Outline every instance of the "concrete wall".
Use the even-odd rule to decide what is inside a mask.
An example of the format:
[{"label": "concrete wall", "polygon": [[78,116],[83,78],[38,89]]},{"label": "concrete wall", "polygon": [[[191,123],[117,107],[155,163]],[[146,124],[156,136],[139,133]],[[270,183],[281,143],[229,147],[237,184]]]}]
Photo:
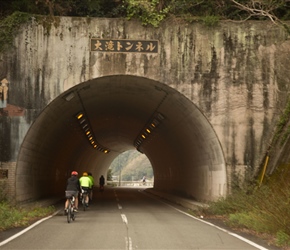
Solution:
[{"label": "concrete wall", "polygon": [[[261,163],[273,135],[275,125],[286,102],[289,89],[289,60],[290,42],[285,31],[269,22],[253,22],[237,23],[223,22],[214,28],[209,28],[199,23],[165,22],[158,28],[142,27],[138,22],[119,19],[98,19],[62,17],[55,17],[53,24],[49,25],[45,18],[33,18],[31,22],[23,25],[15,38],[14,47],[1,56],[2,70],[9,84],[7,104],[11,105],[10,109],[6,106],[0,118],[6,128],[9,123],[9,136],[1,134],[2,146],[8,149],[0,152],[0,161],[8,162],[17,159],[19,149],[28,129],[35,119],[47,105],[65,91],[82,82],[104,76],[122,74],[140,76],[161,82],[175,89],[195,104],[208,119],[218,137],[225,157],[229,182],[235,182],[238,174],[253,176]],[[90,51],[90,38],[159,40],[159,53],[115,53]],[[14,109],[24,111],[20,116],[6,110]],[[15,122],[13,126],[11,120]]]}]

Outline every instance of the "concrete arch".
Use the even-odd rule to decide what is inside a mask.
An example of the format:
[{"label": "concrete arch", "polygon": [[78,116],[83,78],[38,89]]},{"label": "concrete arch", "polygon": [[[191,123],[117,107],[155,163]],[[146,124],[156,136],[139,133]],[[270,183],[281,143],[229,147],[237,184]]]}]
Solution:
[{"label": "concrete arch", "polygon": [[[226,168],[222,149],[218,139],[211,125],[198,107],[177,91],[162,83],[147,78],[127,75],[113,75],[98,78],[81,83],[63,93],[49,104],[41,113],[31,126],[22,143],[18,158],[16,169],[16,201],[24,201],[54,195],[63,195],[66,179],[72,170],[92,172],[94,177],[105,174],[111,163],[118,155],[127,150],[136,148],[147,156],[152,165],[154,173],[154,189],[184,195],[200,200],[213,200],[221,196],[225,196],[227,192]],[[81,111],[93,134],[94,139],[101,150],[108,149],[110,153],[105,153],[93,147],[76,116]],[[142,138],[142,133],[146,133],[146,139]],[[150,127],[150,133],[145,130]],[[151,126],[152,121],[156,126]]]}]

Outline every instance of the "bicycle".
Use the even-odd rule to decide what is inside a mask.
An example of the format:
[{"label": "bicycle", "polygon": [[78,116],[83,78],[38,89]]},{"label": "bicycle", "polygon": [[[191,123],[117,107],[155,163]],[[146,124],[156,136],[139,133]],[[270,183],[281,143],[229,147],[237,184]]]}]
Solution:
[{"label": "bicycle", "polygon": [[83,211],[85,211],[88,206],[88,203],[87,204],[86,200],[88,201],[89,199],[89,190],[85,189],[82,189],[81,198],[82,203],[83,207]]},{"label": "bicycle", "polygon": [[67,211],[66,213],[67,217],[67,222],[70,223],[70,222],[75,220],[75,211],[74,213],[75,205],[75,201],[76,197],[75,196],[75,192],[73,191],[65,191],[66,193],[66,197],[69,201]]}]

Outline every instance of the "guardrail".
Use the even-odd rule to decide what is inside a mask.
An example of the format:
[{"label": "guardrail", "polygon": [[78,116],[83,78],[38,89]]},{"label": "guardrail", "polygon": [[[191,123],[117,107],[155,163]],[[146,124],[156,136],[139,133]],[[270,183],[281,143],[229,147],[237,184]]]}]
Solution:
[{"label": "guardrail", "polygon": [[127,187],[125,186],[132,187],[139,187],[144,186],[149,187],[153,187],[153,182],[151,181],[147,181],[144,183],[141,181],[107,181],[107,184],[112,186]]}]

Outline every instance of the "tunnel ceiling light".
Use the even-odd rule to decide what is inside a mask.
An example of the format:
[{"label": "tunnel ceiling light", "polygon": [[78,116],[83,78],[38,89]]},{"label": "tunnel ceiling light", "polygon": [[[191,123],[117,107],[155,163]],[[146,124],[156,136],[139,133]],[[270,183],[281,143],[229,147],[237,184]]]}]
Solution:
[{"label": "tunnel ceiling light", "polygon": [[[159,112],[157,112],[157,111],[163,103],[167,97],[168,96],[168,92],[158,86],[154,86],[156,90],[164,92],[164,96],[163,96],[153,112],[148,122],[140,132],[136,139],[135,138],[134,144],[138,151],[139,151],[142,153],[143,153],[140,149],[141,146],[144,141],[152,135],[153,131],[156,127],[160,125],[165,118],[165,116]],[[141,144],[138,143],[139,139],[141,139]],[[147,128],[151,128],[152,130],[152,134],[151,131]],[[144,135],[145,133],[147,136],[146,138]]]},{"label": "tunnel ceiling light", "polygon": [[154,128],[158,126],[160,123],[157,119],[154,119],[151,124],[155,125],[154,126]]},{"label": "tunnel ceiling light", "polygon": [[88,119],[86,119],[85,114],[84,112],[80,112],[76,115],[75,116],[79,122],[79,123],[84,131],[88,139],[88,140],[93,147],[93,148],[105,153],[109,153],[111,151],[103,147],[98,144],[100,143],[96,143],[96,139],[95,139],[92,131],[88,123],[87,124]]},{"label": "tunnel ceiling light", "polygon": [[135,139],[134,144],[134,145],[137,149],[139,151],[142,153],[140,150],[141,144],[142,146],[143,141],[147,140],[148,136],[149,138],[153,132],[155,128],[157,128],[165,118],[166,117],[162,114],[158,112],[159,113],[155,113],[144,128],[140,133],[138,137]]},{"label": "tunnel ceiling light", "polygon": [[76,116],[78,120],[82,118],[84,116],[83,113],[82,114],[81,112],[76,115]]}]

